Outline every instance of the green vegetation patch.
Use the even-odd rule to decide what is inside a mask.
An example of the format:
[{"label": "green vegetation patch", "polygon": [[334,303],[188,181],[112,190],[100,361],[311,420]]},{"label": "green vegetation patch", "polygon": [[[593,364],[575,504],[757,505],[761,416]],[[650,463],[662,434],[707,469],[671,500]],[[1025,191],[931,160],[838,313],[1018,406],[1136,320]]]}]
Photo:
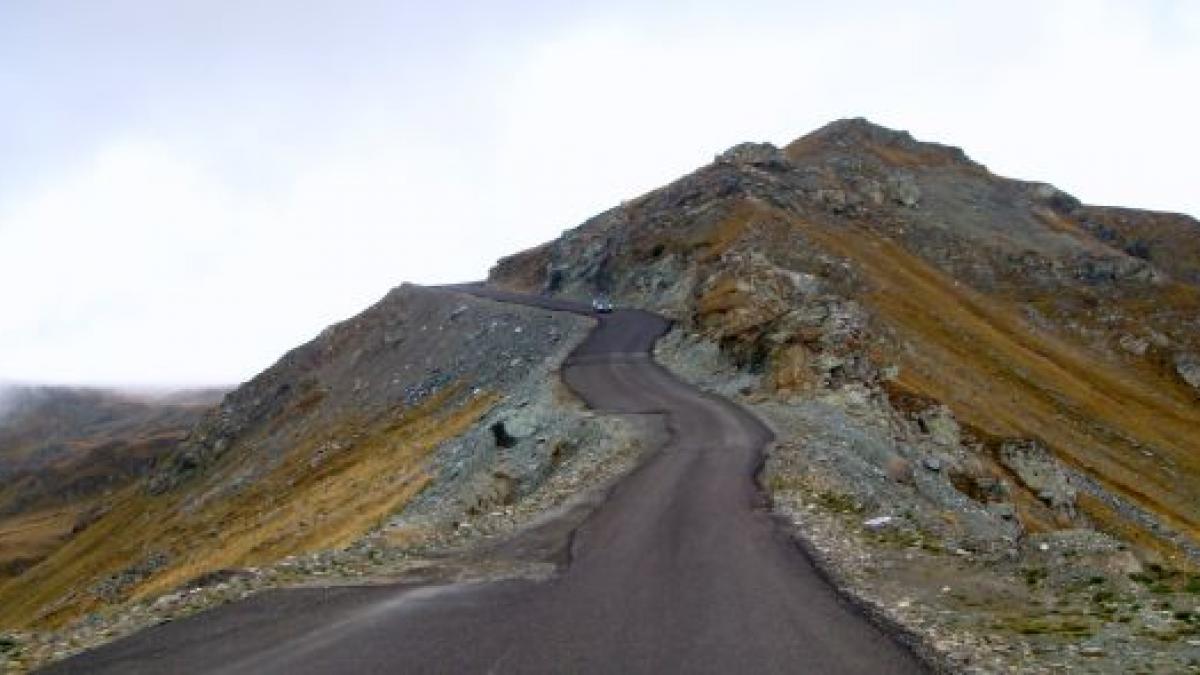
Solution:
[{"label": "green vegetation patch", "polygon": [[1000,623],[997,627],[1013,631],[1023,635],[1042,635],[1068,637],[1072,638],[1089,637],[1093,634],[1093,627],[1091,623],[1082,617],[1055,615],[1032,617],[1012,617]]},{"label": "green vegetation patch", "polygon": [[828,511],[837,513],[848,514],[859,514],[863,512],[863,507],[850,495],[829,491],[825,491],[820,493],[816,496],[816,500],[819,506]]},{"label": "green vegetation patch", "polygon": [[1022,575],[1027,585],[1031,587],[1035,586],[1048,577],[1048,571],[1042,567],[1028,567],[1021,570]]}]

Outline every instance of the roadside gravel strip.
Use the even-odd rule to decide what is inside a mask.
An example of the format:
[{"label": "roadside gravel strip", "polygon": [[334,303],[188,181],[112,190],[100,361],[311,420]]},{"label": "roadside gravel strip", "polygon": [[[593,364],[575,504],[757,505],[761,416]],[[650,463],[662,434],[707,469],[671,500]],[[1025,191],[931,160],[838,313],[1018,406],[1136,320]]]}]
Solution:
[{"label": "roadside gravel strip", "polygon": [[[671,434],[667,443],[613,488],[604,502],[572,533],[567,567],[554,579],[415,588],[407,586],[276,591],[140,633],[48,668],[51,673],[382,673],[386,672],[523,673],[665,673],[924,673],[916,657],[840,598],[786,533],[774,523],[753,478],[771,435],[766,427],[742,408],[680,382],[650,358],[650,350],[669,324],[647,311],[626,310],[597,316],[598,326],[563,365],[566,384],[598,412],[665,414]],[[496,300],[589,314],[587,307],[559,300],[522,296],[471,286],[457,289]]]}]

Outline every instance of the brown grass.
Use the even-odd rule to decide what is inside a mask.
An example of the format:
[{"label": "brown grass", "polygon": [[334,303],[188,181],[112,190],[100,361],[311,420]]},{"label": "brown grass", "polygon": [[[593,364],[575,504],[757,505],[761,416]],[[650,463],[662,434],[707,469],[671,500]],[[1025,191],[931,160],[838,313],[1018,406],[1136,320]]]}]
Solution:
[{"label": "brown grass", "polygon": [[703,250],[702,260],[718,259],[751,225],[757,219],[769,217],[770,212],[755,201],[747,199],[741,199],[736,202],[728,214],[704,232],[702,236],[692,243]]},{"label": "brown grass", "polygon": [[1123,517],[1104,502],[1086,493],[1082,493],[1077,496],[1077,504],[1081,512],[1085,514],[1096,528],[1130,544],[1152,562],[1160,563],[1170,561],[1174,565],[1189,569],[1194,567],[1187,556],[1172,542],[1165,540],[1138,523]]},{"label": "brown grass", "polygon": [[53,508],[15,515],[0,520],[0,579],[10,575],[21,567],[45,558],[69,536],[79,514],[84,509],[81,504],[70,507]]},{"label": "brown grass", "polygon": [[168,566],[128,588],[129,598],[142,598],[165,592],[209,572],[227,568],[270,563],[285,556],[346,545],[394,513],[430,482],[424,461],[439,443],[464,432],[495,402],[495,395],[476,396],[457,408],[445,410],[451,391],[395,418],[378,420],[366,425],[348,422],[331,435],[356,438],[353,446],[316,461],[313,454],[322,439],[298,443],[281,465],[239,492],[222,499],[211,499],[192,514],[183,508],[188,499],[215,487],[206,482],[187,487],[183,493],[152,497],[133,487],[119,497],[112,511],[22,577],[0,585],[0,627],[55,626],[103,604],[87,590],[96,580],[114,574],[161,550],[171,556]]},{"label": "brown grass", "polygon": [[1200,531],[1200,409],[1172,382],[1153,370],[1124,368],[1065,339],[1036,331],[1023,321],[1014,303],[981,295],[957,283],[890,241],[862,230],[841,229],[835,235],[810,224],[796,222],[812,239],[858,263],[875,288],[865,299],[894,328],[907,347],[896,354],[901,366],[899,383],[907,390],[948,403],[960,419],[992,435],[1039,437],[1063,459],[1090,474],[1119,493],[1161,516],[1169,524],[1196,539]]}]

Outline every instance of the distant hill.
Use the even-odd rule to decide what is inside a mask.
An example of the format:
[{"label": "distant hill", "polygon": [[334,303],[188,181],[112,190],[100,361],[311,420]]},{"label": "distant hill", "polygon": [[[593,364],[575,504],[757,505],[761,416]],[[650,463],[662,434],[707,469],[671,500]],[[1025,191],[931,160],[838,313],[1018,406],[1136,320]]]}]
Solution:
[{"label": "distant hill", "polygon": [[[588,321],[576,316],[496,303],[448,290],[403,285],[355,317],[333,325],[227,395],[207,412],[74,392],[34,408],[44,412],[22,417],[19,405],[11,415],[16,442],[8,452],[31,474],[62,462],[55,489],[26,490],[23,494],[64,498],[108,485],[87,476],[147,477],[104,500],[101,508],[86,513],[86,527],[43,561],[0,587],[0,626],[54,625],[86,611],[171,590],[193,579],[225,569],[268,564],[286,556],[348,545],[426,491],[438,495],[434,502],[452,504],[451,520],[539,483],[564,456],[558,444],[531,440],[527,422],[523,442],[498,455],[492,430],[476,424],[525,381],[540,387],[548,382],[549,363],[585,335]],[[66,418],[91,431],[82,441],[56,432],[56,421]],[[121,443],[112,463],[96,461],[113,438],[139,439],[139,444]],[[470,446],[446,449],[446,442],[471,434]],[[527,418],[533,407],[523,398],[522,413]],[[85,453],[77,446],[95,442],[97,447]],[[436,457],[438,448],[461,456]],[[561,410],[545,413],[561,420]]]},{"label": "distant hill", "polygon": [[155,396],[130,394],[112,390],[41,386],[8,386],[0,391],[0,576],[17,572],[40,559],[102,510],[104,498],[146,474],[156,460],[181,441],[203,413],[218,401],[223,392],[212,390],[177,392]]}]

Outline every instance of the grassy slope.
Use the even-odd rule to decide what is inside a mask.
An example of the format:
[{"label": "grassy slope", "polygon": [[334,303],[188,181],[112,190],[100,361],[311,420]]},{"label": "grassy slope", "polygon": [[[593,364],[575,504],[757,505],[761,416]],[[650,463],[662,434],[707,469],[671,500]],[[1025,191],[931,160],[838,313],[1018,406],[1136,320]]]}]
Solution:
[{"label": "grassy slope", "polygon": [[478,395],[455,409],[442,409],[452,392],[448,390],[410,411],[374,421],[344,421],[344,431],[356,439],[352,447],[317,461],[313,459],[318,439],[299,439],[284,461],[267,476],[226,499],[201,500],[195,511],[188,507],[212,487],[207,480],[187,485],[182,490],[151,498],[135,485],[121,494],[108,514],[20,578],[0,585],[0,626],[55,626],[104,604],[87,586],[96,578],[121,573],[156,553],[165,553],[169,560],[165,567],[120,589],[120,597],[144,597],[167,591],[204,574],[225,568],[267,563],[288,555],[344,545],[374,526],[418,493],[428,482],[423,460],[440,442],[462,433],[494,404],[494,396]]},{"label": "grassy slope", "polygon": [[[971,291],[889,240],[861,230],[833,232],[799,221],[794,224],[820,244],[858,263],[875,288],[864,300],[895,330],[905,346],[896,356],[901,364],[900,386],[947,403],[961,420],[992,435],[1039,437],[1063,459],[1149,510],[1194,539],[1200,538],[1200,410],[1186,392],[1162,373],[1150,367],[1116,364],[1071,341],[1030,328],[1013,303]],[[1101,524],[1115,517],[1085,500],[1083,505]],[[1194,289],[1176,288],[1171,292],[1188,296],[1197,294]],[[1171,551],[1161,542],[1147,542],[1162,550]],[[1129,525],[1109,522],[1114,530]]]},{"label": "grassy slope", "polygon": [[43,509],[11,516],[0,520],[0,578],[11,576],[28,566],[47,557],[70,536],[80,513],[86,509],[87,504],[80,504]]},{"label": "grassy slope", "polygon": [[117,491],[136,480],[160,456],[170,451],[213,401],[214,392],[183,392],[177,400],[142,399],[116,391],[54,387],[41,387],[6,392],[20,404],[0,425],[0,464],[6,470],[0,484],[0,581],[47,556],[72,535],[81,519],[110,492]]}]

